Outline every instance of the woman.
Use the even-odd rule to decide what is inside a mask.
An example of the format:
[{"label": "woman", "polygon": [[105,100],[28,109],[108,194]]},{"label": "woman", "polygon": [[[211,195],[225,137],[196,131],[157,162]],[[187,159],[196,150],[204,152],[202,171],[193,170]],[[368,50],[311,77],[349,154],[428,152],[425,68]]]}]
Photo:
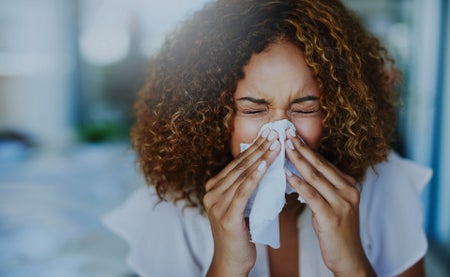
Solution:
[{"label": "woman", "polygon": [[[147,85],[140,91],[136,106],[136,124],[132,132],[133,143],[141,169],[150,187],[138,190],[124,206],[107,218],[107,223],[131,244],[129,262],[138,273],[145,276],[248,276],[376,276],[424,276],[423,259],[428,245],[421,224],[421,210],[418,192],[428,181],[430,172],[397,156],[390,148],[395,126],[395,89],[399,76],[388,55],[377,39],[367,32],[353,13],[336,0],[293,0],[289,1],[249,0],[219,0],[204,7],[169,36],[160,51],[151,61]],[[286,195],[286,204],[280,214],[280,249],[252,243],[244,212],[248,201],[269,167],[282,150],[302,178],[286,170],[286,180],[305,201],[306,205],[297,201],[297,196]],[[262,125],[288,119],[296,128],[285,130],[286,134],[269,131],[259,133]],[[241,144],[252,144],[249,148],[241,153]]]}]

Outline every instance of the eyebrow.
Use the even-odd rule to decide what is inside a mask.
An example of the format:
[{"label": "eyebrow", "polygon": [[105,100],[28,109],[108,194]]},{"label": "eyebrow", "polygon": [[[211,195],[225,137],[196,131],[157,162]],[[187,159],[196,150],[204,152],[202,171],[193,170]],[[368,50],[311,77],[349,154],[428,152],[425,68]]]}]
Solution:
[{"label": "eyebrow", "polygon": [[309,101],[314,101],[319,100],[319,97],[315,96],[305,96],[303,97],[297,98],[292,101],[293,105],[295,103],[299,103]]},{"label": "eyebrow", "polygon": [[262,99],[259,99],[251,97],[242,97],[235,100],[240,101],[248,101],[252,102],[256,104],[269,104],[266,100]]},{"label": "eyebrow", "polygon": [[[256,104],[270,104],[264,99],[262,99],[250,97],[242,97],[235,100],[240,101],[249,101]],[[292,101],[292,104],[304,102],[309,101],[314,101],[319,100],[319,97],[313,96],[306,96],[298,98],[297,98]]]}]

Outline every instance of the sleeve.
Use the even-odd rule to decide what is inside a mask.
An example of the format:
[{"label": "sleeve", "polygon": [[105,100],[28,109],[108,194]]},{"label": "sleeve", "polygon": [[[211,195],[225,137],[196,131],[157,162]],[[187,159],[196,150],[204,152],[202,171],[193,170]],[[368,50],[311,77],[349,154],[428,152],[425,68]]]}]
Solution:
[{"label": "sleeve", "polygon": [[[370,198],[370,202],[365,213],[369,218],[365,219],[369,239],[365,246],[367,254],[378,276],[395,276],[402,273],[421,259],[425,255],[428,245],[423,226],[423,209],[420,197],[421,191],[431,178],[431,170],[401,158],[395,154],[390,154],[389,161],[376,167],[374,181],[369,186],[366,198]],[[363,187],[363,192],[367,188]]]},{"label": "sleeve", "polygon": [[130,248],[127,258],[127,262],[132,269],[140,276],[189,276],[201,276],[201,269],[192,253],[184,231],[183,223],[179,209],[171,203],[165,202],[158,203],[159,199],[152,188],[142,187],[132,194],[122,206],[103,217],[103,221],[107,227],[127,242]]}]

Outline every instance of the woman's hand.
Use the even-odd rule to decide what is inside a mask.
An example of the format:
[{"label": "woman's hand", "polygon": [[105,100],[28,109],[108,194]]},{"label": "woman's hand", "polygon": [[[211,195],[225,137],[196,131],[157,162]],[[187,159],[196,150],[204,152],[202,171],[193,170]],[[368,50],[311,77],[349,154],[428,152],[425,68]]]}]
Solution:
[{"label": "woman's hand", "polygon": [[244,210],[249,198],[269,166],[280,152],[280,145],[275,132],[267,129],[249,148],[238,156],[229,164],[216,176],[209,180],[206,184],[206,193],[203,200],[204,205],[208,215],[212,230],[214,241],[214,256],[207,276],[246,276],[253,266],[256,260],[256,251],[255,246],[250,240],[250,236],[248,228],[244,218]]},{"label": "woman's hand", "polygon": [[360,238],[359,227],[359,208],[360,194],[355,185],[355,180],[342,172],[306,145],[303,140],[287,132],[286,152],[289,159],[304,179],[298,177],[287,171],[287,180],[305,200],[311,209],[313,216],[313,225],[318,238],[323,259],[328,268],[337,276],[376,276],[364,252]]}]

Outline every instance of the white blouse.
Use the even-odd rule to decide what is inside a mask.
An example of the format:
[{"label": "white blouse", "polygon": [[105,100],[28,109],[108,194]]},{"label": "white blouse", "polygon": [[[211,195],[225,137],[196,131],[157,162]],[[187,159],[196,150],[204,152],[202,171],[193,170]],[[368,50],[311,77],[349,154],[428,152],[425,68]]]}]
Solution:
[{"label": "white blouse", "polygon": [[[140,276],[162,277],[167,276],[206,276],[213,255],[213,240],[208,218],[197,209],[191,208],[183,208],[185,203],[180,201],[176,204],[169,202],[160,202],[153,187],[140,187],[121,206],[104,217],[105,224],[114,232],[127,241],[130,247],[127,262]],[[424,256],[427,250],[427,242],[423,227],[423,215],[420,193],[431,177],[431,170],[402,158],[395,153],[391,153],[387,161],[379,164],[374,169],[369,169],[362,186],[360,204],[360,236],[367,256],[378,276],[395,276],[409,268]],[[311,221],[311,211],[307,206],[298,218],[299,242],[299,271],[301,276],[333,276],[323,262],[318,243]],[[266,246],[257,244],[257,261],[250,275],[259,277],[270,276]]]}]

